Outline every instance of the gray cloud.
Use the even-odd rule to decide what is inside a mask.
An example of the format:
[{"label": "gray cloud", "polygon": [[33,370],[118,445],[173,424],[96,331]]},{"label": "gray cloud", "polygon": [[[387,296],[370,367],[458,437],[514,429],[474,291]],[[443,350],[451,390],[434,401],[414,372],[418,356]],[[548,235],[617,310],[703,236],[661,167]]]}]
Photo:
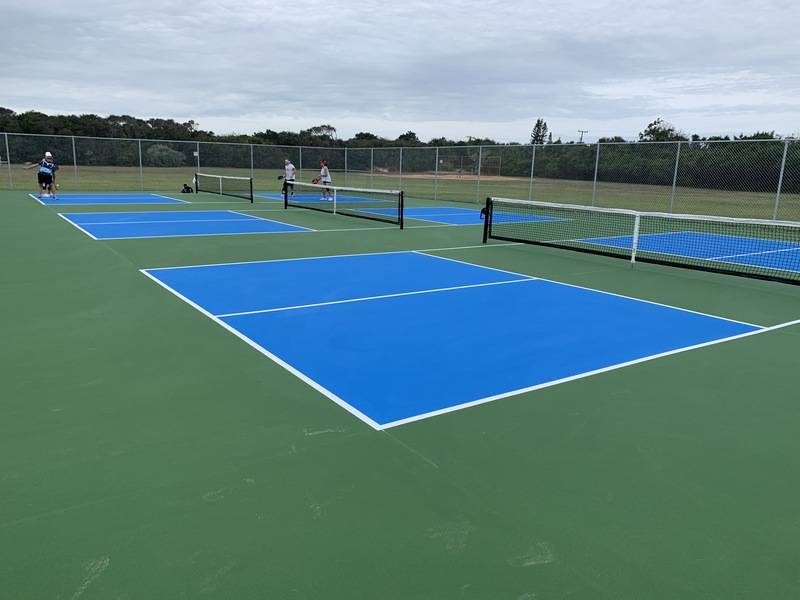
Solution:
[{"label": "gray cloud", "polygon": [[218,133],[249,133],[266,129],[295,131],[325,122],[337,128],[342,138],[366,130],[392,139],[410,128],[421,137],[487,137],[501,141],[526,142],[536,118],[545,118],[552,132],[565,140],[578,138],[577,128],[591,130],[587,139],[607,135],[633,136],[655,118],[664,118],[683,131],[708,135],[773,130],[785,135],[799,132],[800,45],[793,29],[800,16],[798,5],[780,0],[752,1],[577,1],[457,1],[387,3],[313,0],[294,5],[262,0],[199,0],[191,4],[150,0],[113,7],[93,1],[79,0],[50,7],[44,21],[37,6],[20,5],[5,9],[3,30],[8,55],[0,68],[1,105],[18,111],[35,110],[51,113],[128,114],[142,118],[191,119]]}]

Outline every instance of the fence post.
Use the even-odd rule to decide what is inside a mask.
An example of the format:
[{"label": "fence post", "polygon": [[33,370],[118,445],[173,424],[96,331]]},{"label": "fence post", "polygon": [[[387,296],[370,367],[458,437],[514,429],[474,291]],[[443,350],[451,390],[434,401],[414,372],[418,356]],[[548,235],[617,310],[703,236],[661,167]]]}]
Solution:
[{"label": "fence post", "polygon": [[479,148],[478,162],[477,169],[477,182],[476,199],[476,203],[480,203],[480,187],[482,164],[482,151],[483,147],[482,144]]},{"label": "fence post", "polygon": [[400,147],[399,158],[399,167],[398,165],[399,173],[399,186],[401,190],[402,188],[402,176],[403,170],[402,172],[403,158],[403,149],[404,148]]},{"label": "fence post", "polygon": [[143,166],[142,151],[142,140],[138,139],[138,152],[140,175],[140,191],[144,192]]},{"label": "fence post", "polygon": [[6,161],[8,166],[9,178],[10,190],[13,190],[13,179],[11,165],[11,159],[9,150],[8,135],[7,133],[4,133],[5,145],[5,149]]},{"label": "fence post", "polygon": [[530,201],[534,198],[532,197],[533,187],[534,173],[535,163],[536,145],[532,143],[532,154],[530,171],[529,186],[529,196],[528,200]]},{"label": "fence post", "polygon": [[71,136],[72,147],[73,155],[73,162],[75,177],[75,189],[77,193],[79,191],[78,186],[78,179],[77,158],[75,142],[75,136]]},{"label": "fence post", "polygon": [[594,207],[595,205],[596,188],[599,164],[600,146],[600,142],[598,141],[597,145],[595,165],[593,180],[593,185],[591,202],[591,206]]},{"label": "fence post", "polygon": [[674,210],[674,201],[676,190],[677,175],[678,171],[680,154],[681,145],[682,141],[678,141],[675,164],[674,168],[672,188],[671,195],[669,213],[672,214]]},{"label": "fence post", "polygon": [[784,175],[789,143],[787,139],[784,142],[784,150],[783,154],[782,161],[778,183],[775,203],[773,215],[773,220],[777,220],[777,217],[782,186],[782,183]]},{"label": "fence post", "polygon": [[598,140],[597,145],[597,151],[594,156],[594,180],[592,183],[592,206],[594,206],[594,199],[597,192],[597,173],[600,167],[600,143]]},{"label": "fence post", "polygon": [[437,145],[435,155],[434,178],[434,200],[438,199],[437,198],[438,186],[438,176],[439,154],[440,149]]}]

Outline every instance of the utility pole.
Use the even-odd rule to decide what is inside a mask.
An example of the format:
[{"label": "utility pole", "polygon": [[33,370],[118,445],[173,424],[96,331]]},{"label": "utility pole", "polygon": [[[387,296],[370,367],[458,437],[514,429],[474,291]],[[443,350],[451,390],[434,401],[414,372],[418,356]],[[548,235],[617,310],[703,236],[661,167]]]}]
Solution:
[{"label": "utility pole", "polygon": [[579,143],[583,144],[583,135],[586,133],[588,133],[588,130],[578,130],[581,135],[580,138]]}]

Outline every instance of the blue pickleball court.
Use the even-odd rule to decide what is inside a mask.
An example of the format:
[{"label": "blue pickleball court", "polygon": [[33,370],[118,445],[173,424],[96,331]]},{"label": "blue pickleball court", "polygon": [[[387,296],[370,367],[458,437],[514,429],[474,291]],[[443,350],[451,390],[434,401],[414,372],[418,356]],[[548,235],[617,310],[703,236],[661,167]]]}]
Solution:
[{"label": "blue pickleball court", "polygon": [[480,210],[454,207],[405,207],[404,212],[405,218],[442,224],[455,225],[482,225]]},{"label": "blue pickleball court", "polygon": [[147,212],[60,213],[62,217],[96,240],[191,236],[297,232],[311,230],[233,211],[158,211]]},{"label": "blue pickleball court", "polygon": [[[404,207],[404,218],[448,225],[484,225],[480,210],[455,207]],[[515,214],[514,222],[533,222],[555,220],[559,219],[534,215],[521,215]],[[364,211],[368,213],[389,215],[395,213],[392,209],[371,208]],[[503,213],[495,213],[495,219],[503,219]]]},{"label": "blue pickleball court", "polygon": [[40,202],[47,205],[125,205],[129,204],[133,205],[138,204],[186,204],[190,202],[180,200],[157,194],[145,193],[129,194],[90,194],[66,193],[64,194],[58,194],[56,200],[48,196],[44,196],[40,198],[35,194],[30,195]]},{"label": "blue pickleball court", "polygon": [[145,274],[226,327],[334,401],[375,428],[382,429],[693,348],[760,331],[759,326],[543,280],[415,252],[388,253],[145,270]]},{"label": "blue pickleball court", "polygon": [[[756,238],[686,231],[641,235],[638,240],[637,251],[727,263],[731,263],[793,272],[797,272],[800,264],[800,243]],[[587,243],[629,249],[633,246],[633,236],[616,236],[578,240]]]}]

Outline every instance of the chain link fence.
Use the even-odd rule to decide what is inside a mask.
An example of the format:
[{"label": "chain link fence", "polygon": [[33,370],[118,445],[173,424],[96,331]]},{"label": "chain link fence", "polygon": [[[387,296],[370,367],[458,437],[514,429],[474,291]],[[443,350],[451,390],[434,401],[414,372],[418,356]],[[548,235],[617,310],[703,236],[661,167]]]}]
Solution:
[{"label": "chain link fence", "polygon": [[62,192],[135,191],[171,192],[190,182],[195,172],[253,177],[256,193],[273,193],[281,189],[276,177],[283,172],[283,162],[287,157],[296,165],[300,181],[309,181],[319,174],[320,160],[327,160],[335,185],[381,189],[401,189],[411,198],[482,204],[487,196],[678,214],[694,214],[793,221],[800,221],[800,140],[775,140],[619,143],[376,148],[340,148],[271,146],[250,144],[99,138],[3,133],[0,142],[0,190],[31,190],[36,178],[22,168],[41,159],[45,151],[51,151],[60,167],[58,181]]}]

